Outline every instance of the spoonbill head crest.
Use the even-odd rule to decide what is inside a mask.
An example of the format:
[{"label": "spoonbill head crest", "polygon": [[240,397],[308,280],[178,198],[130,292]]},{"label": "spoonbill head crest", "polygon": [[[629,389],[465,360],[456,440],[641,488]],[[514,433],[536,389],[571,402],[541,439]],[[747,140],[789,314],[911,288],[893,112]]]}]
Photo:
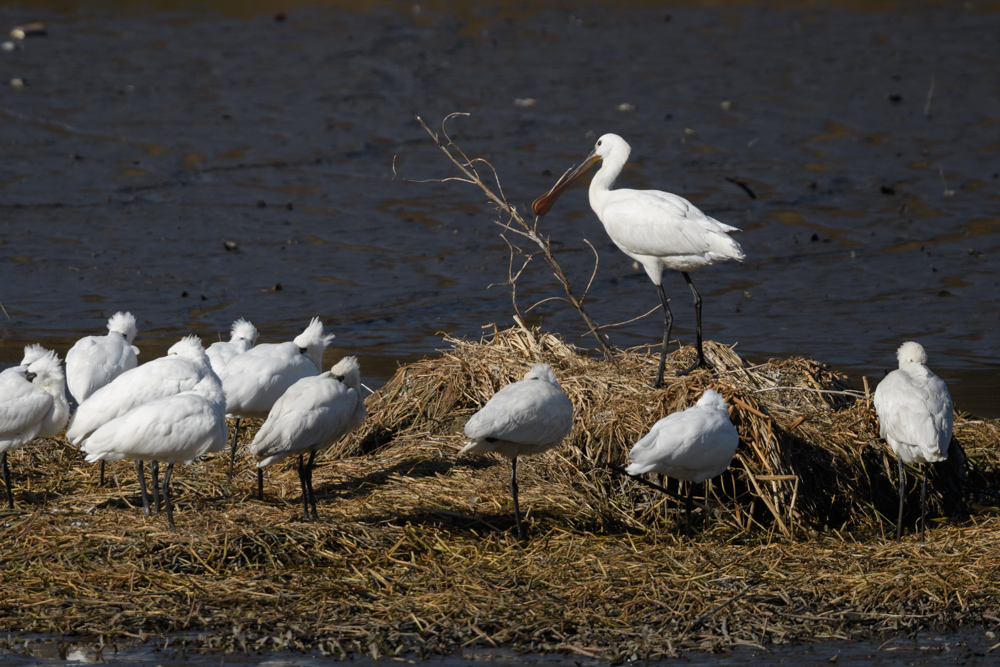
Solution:
[{"label": "spoonbill head crest", "polygon": [[335,338],[335,334],[324,334],[322,321],[317,317],[314,317],[306,329],[292,341],[301,348],[305,350],[304,354],[312,361],[318,371],[322,370],[322,359],[323,353],[328,346]]},{"label": "spoonbill head crest", "polygon": [[899,367],[902,368],[907,365],[916,364],[927,365],[927,356],[925,350],[919,343],[912,341],[907,341],[900,345],[897,351],[897,358],[899,363]]},{"label": "spoonbill head crest", "polygon": [[109,318],[107,325],[109,332],[122,334],[130,344],[132,343],[137,333],[137,326],[135,317],[129,312],[125,312],[119,311]]},{"label": "spoonbill head crest", "polygon": [[231,341],[242,339],[250,343],[251,348],[256,342],[258,337],[258,331],[250,322],[242,318],[233,322],[231,330]]}]

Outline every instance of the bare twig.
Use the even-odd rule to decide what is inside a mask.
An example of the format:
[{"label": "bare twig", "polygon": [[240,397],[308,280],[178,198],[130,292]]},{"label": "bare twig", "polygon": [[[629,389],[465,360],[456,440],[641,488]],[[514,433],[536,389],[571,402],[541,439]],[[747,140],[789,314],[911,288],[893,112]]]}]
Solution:
[{"label": "bare twig", "polygon": [[[441,179],[416,180],[407,179],[399,175],[393,162],[393,174],[405,180],[416,183],[457,181],[478,186],[497,207],[506,214],[507,219],[494,221],[503,228],[501,236],[511,250],[511,259],[509,269],[509,281],[516,314],[520,315],[516,303],[516,281],[537,253],[527,251],[511,241],[505,234],[512,233],[528,240],[538,247],[545,262],[552,270],[555,277],[562,286],[566,294],[565,300],[575,308],[602,349],[606,357],[617,364],[612,346],[607,337],[593,321],[584,307],[584,301],[596,274],[597,254],[592,245],[587,243],[595,255],[595,266],[582,296],[578,297],[574,292],[566,275],[552,252],[549,239],[539,234],[538,229],[539,217],[535,218],[534,225],[529,225],[507,200],[500,184],[499,177],[491,164],[482,158],[470,159],[446,132],[446,123],[453,118],[467,116],[467,113],[452,113],[445,117],[441,126],[441,137],[434,133],[419,116],[413,116],[416,120],[453,164],[457,167],[463,177],[452,177]],[[483,179],[478,169],[488,169],[492,174],[491,180],[495,183],[495,192]],[[520,269],[515,272],[513,256],[515,252],[526,258]]]}]

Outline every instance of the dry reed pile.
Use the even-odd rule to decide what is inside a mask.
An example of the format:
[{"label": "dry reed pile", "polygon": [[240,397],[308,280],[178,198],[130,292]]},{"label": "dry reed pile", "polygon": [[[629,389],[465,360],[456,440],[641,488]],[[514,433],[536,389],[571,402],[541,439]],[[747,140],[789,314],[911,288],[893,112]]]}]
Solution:
[{"label": "dry reed pile", "polygon": [[[59,633],[105,647],[130,637],[186,632],[199,648],[242,652],[285,648],[319,651],[341,659],[352,654],[420,656],[473,646],[565,651],[613,660],[813,638],[861,638],[877,633],[969,624],[998,626],[1000,525],[996,495],[999,422],[958,418],[953,452],[966,476],[947,468],[934,479],[936,508],[946,509],[955,484],[963,483],[971,512],[940,520],[926,544],[886,541],[881,521],[894,507],[894,462],[877,438],[875,418],[864,393],[816,362],[797,358],[749,367],[725,346],[706,342],[706,354],[717,370],[674,380],[662,390],[648,388],[656,359],[640,352],[625,353],[616,365],[580,354],[554,336],[523,328],[499,332],[483,343],[456,341],[441,356],[404,367],[368,401],[369,419],[361,431],[321,460],[315,475],[321,521],[301,522],[298,481],[292,469],[274,470],[265,480],[266,501],[253,500],[254,470],[246,457],[233,485],[226,483],[227,452],[180,469],[174,476],[176,532],[168,532],[164,517],[143,518],[130,463],[113,464],[111,487],[95,489],[96,471],[62,440],[49,440],[11,456],[19,510],[0,512],[0,568],[5,594],[0,604],[0,631]],[[709,385],[727,395],[742,440],[733,470],[713,485],[708,509],[691,544],[677,535],[674,503],[607,470],[604,464],[624,462],[629,447],[658,417],[689,405]],[[463,422],[501,386],[520,377],[533,361],[550,362],[578,411],[574,430],[563,446],[518,468],[531,539],[523,544],[514,538],[506,461],[489,457],[456,457]],[[675,367],[687,366],[694,352],[688,348],[671,356]]]}]

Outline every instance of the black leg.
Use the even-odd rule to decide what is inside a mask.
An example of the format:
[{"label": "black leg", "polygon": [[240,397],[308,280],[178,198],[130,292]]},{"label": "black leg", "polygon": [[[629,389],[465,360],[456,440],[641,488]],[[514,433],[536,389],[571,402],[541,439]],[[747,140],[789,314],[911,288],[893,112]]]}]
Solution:
[{"label": "black leg", "polygon": [[[666,488],[666,478],[664,474],[657,473],[658,481],[661,488]],[[666,503],[664,503],[664,516],[665,518],[669,516],[669,510]]]},{"label": "black leg", "polygon": [[174,464],[168,464],[168,465],[164,475],[162,488],[169,529],[175,530],[172,511],[172,507],[169,492],[169,483]]},{"label": "black leg", "polygon": [[258,467],[257,470],[257,482],[258,496],[258,500],[263,500],[263,469]]},{"label": "black leg", "polygon": [[237,416],[236,418],[234,430],[231,442],[231,458],[229,474],[229,480],[231,483],[234,469],[234,464],[237,446],[238,434],[241,421],[241,417]]},{"label": "black leg", "polygon": [[656,380],[654,384],[654,388],[662,387],[663,382],[663,378],[665,367],[665,357],[667,353],[669,338],[672,326],[672,313],[670,309],[668,300],[661,285],[656,285],[658,293],[660,297],[663,311],[664,331],[659,365]]},{"label": "black leg", "polygon": [[702,300],[691,279],[687,272],[681,272],[691,291],[694,302],[696,317],[696,344],[697,358],[695,363],[690,367],[677,375],[686,375],[698,368],[703,367],[711,367],[704,357],[702,341]]},{"label": "black leg", "polygon": [[687,482],[688,488],[685,503],[685,513],[686,517],[685,532],[687,539],[691,540],[691,517],[693,506],[694,482]]},{"label": "black leg", "polygon": [[922,479],[921,494],[921,509],[920,532],[920,539],[922,543],[925,539],[926,506],[927,479],[926,464],[921,464]]},{"label": "black leg", "polygon": [[0,456],[0,460],[2,460],[2,473],[9,509],[14,509],[14,501],[11,487],[10,474],[7,459],[7,453],[5,450]]},{"label": "black leg", "polygon": [[318,521],[317,501],[313,486],[313,478],[314,462],[316,454],[315,450],[310,453],[310,454],[306,467],[306,477],[312,509],[312,518],[314,521]]},{"label": "black leg", "polygon": [[898,458],[899,495],[899,504],[897,525],[896,538],[897,542],[901,541],[903,516],[904,494],[904,469],[902,460]]},{"label": "black leg", "polygon": [[516,473],[517,457],[512,457],[512,468],[510,482],[510,487],[512,494],[514,506],[516,524],[518,532],[519,539],[523,541],[527,539],[527,535],[522,523],[522,517],[519,509],[518,496],[518,487],[516,479]]},{"label": "black leg", "polygon": [[103,487],[105,483],[105,461],[102,459],[100,462],[100,470],[99,487]]},{"label": "black leg", "polygon": [[136,470],[139,483],[144,513],[145,517],[150,515],[150,506],[149,495],[146,486],[142,460],[137,458],[135,461]]},{"label": "black leg", "polygon": [[151,480],[153,503],[153,510],[154,514],[159,514],[160,508],[159,485],[159,468],[158,461],[154,460],[150,461]]},{"label": "black leg", "polygon": [[298,458],[298,471],[302,493],[304,508],[304,517],[306,521],[309,521],[308,491],[306,482],[304,465],[303,460],[303,455],[300,454]]}]

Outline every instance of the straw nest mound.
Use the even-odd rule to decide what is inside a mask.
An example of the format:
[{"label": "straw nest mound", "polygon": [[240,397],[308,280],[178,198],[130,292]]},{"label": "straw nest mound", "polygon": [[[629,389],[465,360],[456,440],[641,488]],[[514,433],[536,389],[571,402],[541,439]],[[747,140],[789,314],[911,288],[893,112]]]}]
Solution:
[{"label": "straw nest mound", "polygon": [[[321,521],[302,522],[298,478],[292,467],[268,471],[264,502],[253,498],[255,470],[245,455],[232,485],[227,481],[228,451],[177,470],[173,478],[177,532],[167,531],[164,517],[143,518],[131,463],[109,465],[110,486],[96,489],[96,469],[61,439],[42,441],[10,455],[18,509],[0,511],[0,572],[6,585],[0,608],[0,632],[46,632],[105,651],[129,638],[188,632],[171,645],[199,651],[311,650],[341,658],[359,654],[415,657],[470,647],[556,650],[613,660],[813,638],[857,638],[879,633],[972,623],[996,626],[1000,586],[996,557],[1000,544],[996,478],[1000,422],[958,417],[948,463],[934,466],[930,482],[934,525],[927,543],[888,541],[896,508],[895,459],[877,436],[877,420],[866,392],[818,362],[797,358],[748,366],[728,347],[708,342],[704,350],[715,371],[700,371],[652,390],[656,357],[632,350],[613,362],[590,358],[550,334],[521,328],[497,332],[485,342],[454,341],[442,355],[404,367],[369,400],[366,425],[320,460],[315,475]],[[741,442],[731,470],[713,481],[697,518],[694,542],[679,537],[677,504],[608,468],[626,462],[629,447],[663,415],[689,406],[709,386],[726,396]],[[497,391],[539,361],[551,364],[576,409],[574,431],[559,448],[519,465],[520,496],[531,538],[523,544],[514,538],[508,462],[497,457],[457,457],[464,422]],[[906,522],[912,529],[919,495],[911,475]],[[694,351],[685,347],[667,360],[675,370],[691,363]]]}]

